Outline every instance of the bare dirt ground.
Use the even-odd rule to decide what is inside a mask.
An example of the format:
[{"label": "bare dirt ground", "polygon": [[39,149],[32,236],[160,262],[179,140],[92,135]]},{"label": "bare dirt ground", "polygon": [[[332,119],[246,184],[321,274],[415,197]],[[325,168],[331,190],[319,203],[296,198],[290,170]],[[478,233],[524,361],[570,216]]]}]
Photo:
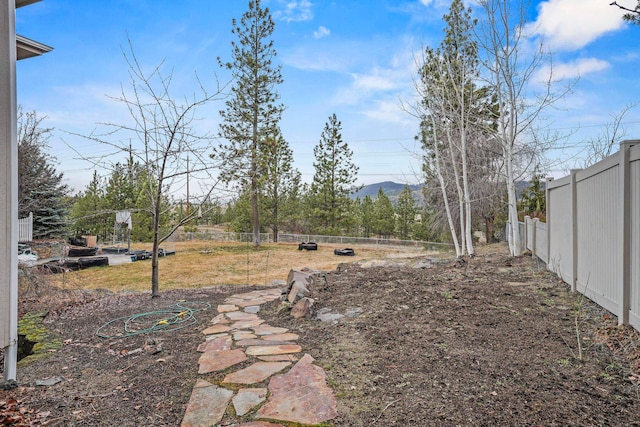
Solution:
[{"label": "bare dirt ground", "polygon": [[[315,279],[312,288],[316,311],[350,315],[330,323],[314,319],[294,320],[278,311],[277,302],[264,306],[261,315],[270,325],[287,327],[300,335],[299,343],[325,370],[339,403],[335,426],[490,426],[494,425],[623,426],[640,425],[640,339],[634,329],[618,327],[614,316],[577,295],[569,293],[566,286],[527,257],[516,259],[507,257],[503,246],[467,261],[418,259],[348,264]],[[202,331],[214,315],[213,310],[195,313],[196,323],[175,331],[112,339],[97,338],[95,330],[112,319],[164,308],[178,300],[205,302],[214,307],[228,295],[252,287],[222,286],[197,290],[175,290],[164,292],[162,298],[150,300],[148,293],[105,294],[83,291],[49,292],[49,297],[21,301],[22,311],[48,310],[44,323],[63,344],[44,358],[19,366],[18,388],[0,392],[0,425],[71,426],[178,426],[197,377],[197,347],[203,340]],[[46,379],[61,379],[54,385],[35,385]]]}]

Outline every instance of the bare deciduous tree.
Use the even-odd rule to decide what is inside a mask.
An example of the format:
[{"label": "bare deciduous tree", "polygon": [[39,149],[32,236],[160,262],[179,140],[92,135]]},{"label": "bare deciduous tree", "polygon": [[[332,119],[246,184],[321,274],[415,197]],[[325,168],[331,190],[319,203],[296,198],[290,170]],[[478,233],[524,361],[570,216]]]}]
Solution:
[{"label": "bare deciduous tree", "polygon": [[626,105],[620,112],[611,115],[612,120],[603,127],[599,135],[592,138],[588,141],[588,147],[587,158],[584,160],[583,167],[588,167],[611,155],[613,150],[617,148],[627,135],[626,129],[624,127],[624,119],[628,112],[637,106],[637,101]]},{"label": "bare deciduous tree", "polygon": [[165,75],[162,71],[164,62],[147,72],[139,62],[129,41],[129,53],[123,52],[129,68],[130,84],[127,91],[123,85],[120,95],[112,98],[125,106],[131,119],[131,123],[101,123],[107,130],[103,133],[93,133],[89,136],[79,135],[112,148],[111,154],[97,157],[79,156],[101,169],[112,169],[123,154],[142,165],[144,176],[140,195],[148,199],[148,212],[153,222],[152,276],[151,283],[152,298],[159,296],[159,274],[158,263],[159,245],[166,240],[180,227],[199,215],[199,211],[187,212],[182,216],[173,219],[168,229],[161,234],[160,225],[162,217],[172,213],[173,205],[167,202],[173,194],[185,187],[188,179],[205,183],[201,193],[192,196],[200,206],[209,201],[218,181],[211,172],[216,169],[208,155],[212,148],[212,139],[206,132],[200,133],[195,127],[197,119],[196,109],[211,101],[222,98],[222,89],[218,82],[214,92],[210,94],[198,80],[201,93],[178,101],[171,95],[170,88],[173,76],[172,71]]},{"label": "bare deciduous tree", "polygon": [[[532,45],[526,30],[529,3],[522,1],[494,0],[480,0],[479,2],[484,11],[484,19],[477,37],[488,81],[496,94],[498,106],[497,126],[491,132],[501,146],[504,165],[504,177],[506,182],[509,225],[509,243],[510,253],[514,256],[521,255],[521,242],[518,225],[516,186],[516,181],[518,176],[519,158],[526,164],[533,164],[531,157],[539,155],[547,148],[549,141],[539,137],[536,133],[545,110],[569,92],[570,86],[558,90],[558,82],[553,74],[551,64],[551,54],[545,50],[543,44]],[[548,71],[546,79],[541,82],[535,80],[544,69]]]}]

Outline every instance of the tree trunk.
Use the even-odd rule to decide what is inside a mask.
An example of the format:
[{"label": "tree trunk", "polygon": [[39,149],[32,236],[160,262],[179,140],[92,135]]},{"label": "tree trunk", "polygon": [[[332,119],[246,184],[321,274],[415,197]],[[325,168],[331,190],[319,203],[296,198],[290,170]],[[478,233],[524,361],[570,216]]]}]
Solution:
[{"label": "tree trunk", "polygon": [[159,225],[160,217],[159,198],[154,208],[153,229],[153,238],[152,257],[151,261],[152,267],[152,276],[151,280],[152,284],[152,298],[160,297],[159,290],[159,268],[158,261],[159,239]]},{"label": "tree trunk", "polygon": [[251,198],[252,220],[253,242],[253,246],[256,248],[260,246],[260,229],[258,199],[258,195],[257,158],[258,152],[257,141],[254,145],[252,162],[251,167]]},{"label": "tree trunk", "polygon": [[511,153],[509,153],[506,160],[507,176],[506,186],[507,185],[509,227],[508,234],[510,252],[512,256],[521,256],[521,243],[518,220],[517,209],[517,201],[516,188],[514,180],[513,159]]}]

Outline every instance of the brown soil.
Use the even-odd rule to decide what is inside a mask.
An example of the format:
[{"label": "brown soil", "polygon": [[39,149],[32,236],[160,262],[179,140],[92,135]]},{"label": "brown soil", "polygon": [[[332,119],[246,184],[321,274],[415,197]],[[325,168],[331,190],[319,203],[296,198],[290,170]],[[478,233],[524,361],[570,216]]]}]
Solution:
[{"label": "brown soil", "polygon": [[[301,335],[298,343],[327,371],[329,384],[337,395],[339,416],[334,426],[479,426],[502,425],[623,426],[640,425],[640,341],[634,329],[617,327],[615,317],[586,300],[568,292],[566,285],[527,258],[515,259],[505,256],[503,248],[496,253],[486,253],[467,262],[432,260],[415,269],[416,259],[378,264],[344,264],[337,270],[316,278],[312,287],[315,309],[350,315],[335,322],[296,320],[278,313],[278,302],[264,306],[261,315],[269,324],[286,327]],[[95,329],[115,318],[164,308],[180,299],[210,303],[213,308],[229,294],[253,288],[236,286],[167,292],[153,301],[147,293],[101,294],[78,292],[47,299],[45,323],[65,342],[62,347],[19,368],[19,388],[0,392],[0,426],[4,416],[14,416],[13,425],[84,426],[178,426],[197,377],[197,346],[203,342],[202,331],[214,314],[214,310],[196,313],[197,323],[176,331],[112,339],[98,338]],[[63,381],[51,386],[35,386],[36,381],[59,376]],[[40,308],[41,299],[20,302],[31,311]],[[580,361],[578,341],[584,353]]]}]

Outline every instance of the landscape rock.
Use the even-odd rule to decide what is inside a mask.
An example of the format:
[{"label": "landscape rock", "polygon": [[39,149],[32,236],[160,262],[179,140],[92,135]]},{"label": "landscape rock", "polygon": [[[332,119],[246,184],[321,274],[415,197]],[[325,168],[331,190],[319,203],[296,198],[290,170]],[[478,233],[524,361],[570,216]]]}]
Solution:
[{"label": "landscape rock", "polygon": [[246,348],[246,354],[252,356],[277,355],[283,354],[298,353],[303,349],[298,345],[279,345],[275,346],[251,346]]},{"label": "landscape rock", "polygon": [[315,272],[308,269],[302,270],[290,270],[287,280],[287,301],[293,304],[297,302],[301,298],[312,295],[309,289],[310,282],[310,278]]},{"label": "landscape rock", "polygon": [[312,318],[312,308],[314,304],[314,299],[307,297],[302,297],[292,308],[290,314],[293,317],[297,319],[302,318]]},{"label": "landscape rock", "polygon": [[340,320],[344,318],[345,316],[339,313],[335,313],[330,310],[332,309],[328,309],[323,310],[319,310],[315,318],[323,322],[330,323],[336,323]]},{"label": "landscape rock", "polygon": [[337,415],[337,402],[331,390],[326,383],[326,375],[323,369],[312,364],[314,359],[308,354],[307,354],[287,373],[275,376],[271,380],[268,387],[271,394],[264,406],[257,411],[258,418],[263,418],[305,424],[317,424],[334,419]]},{"label": "landscape rock", "polygon": [[203,353],[209,351],[218,351],[229,350],[231,349],[232,341],[231,337],[228,335],[224,335],[214,339],[208,340],[198,346],[197,351]]},{"label": "landscape rock", "polygon": [[199,360],[199,369],[198,373],[201,374],[223,370],[229,367],[242,362],[248,358],[243,351],[235,348],[234,350],[210,351],[203,353]]},{"label": "landscape rock", "polygon": [[203,380],[198,380],[194,388],[186,409],[184,417],[180,427],[198,427],[208,425],[215,425],[220,422],[233,395],[232,391],[217,386]]},{"label": "landscape rock", "polygon": [[267,362],[261,361],[253,364],[248,367],[229,374],[224,378],[223,383],[240,384],[253,384],[260,383],[274,374],[288,367],[292,363],[288,362]]},{"label": "landscape rock", "polygon": [[236,415],[242,416],[261,403],[266,400],[267,390],[266,388],[247,388],[238,390],[237,394],[232,399]]}]

